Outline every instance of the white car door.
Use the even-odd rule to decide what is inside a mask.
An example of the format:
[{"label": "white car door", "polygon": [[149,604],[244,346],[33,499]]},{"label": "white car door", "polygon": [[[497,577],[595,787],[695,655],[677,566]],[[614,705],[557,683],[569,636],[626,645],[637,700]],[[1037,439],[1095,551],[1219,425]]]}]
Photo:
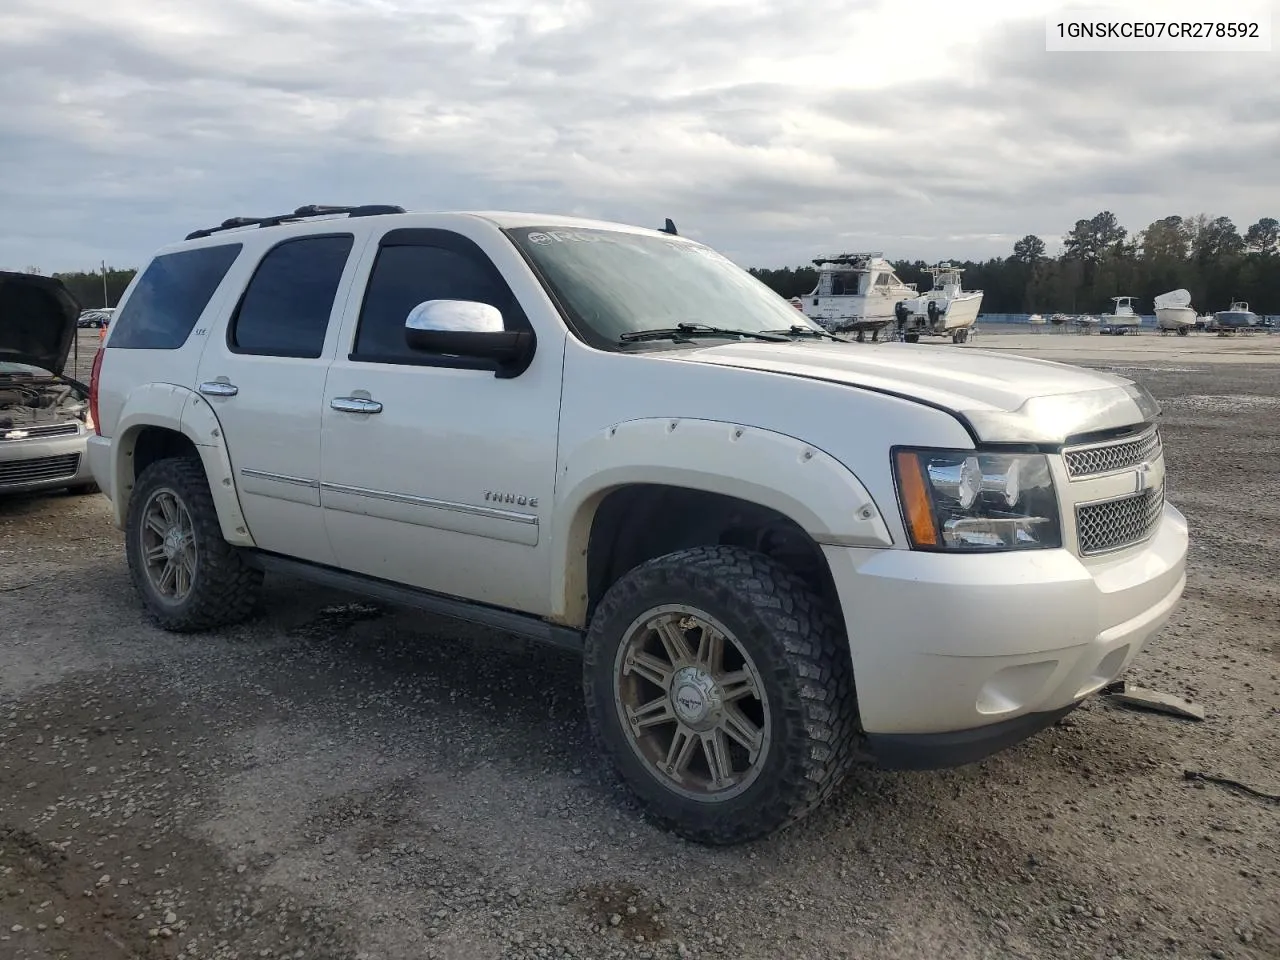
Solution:
[{"label": "white car door", "polygon": [[[393,230],[369,245],[351,301],[340,350],[329,371],[323,411],[321,497],[327,529],[341,568],[453,596],[533,613],[548,612],[548,543],[543,523],[553,499],[565,330],[536,329],[537,344],[529,365],[516,376],[497,377],[492,363],[410,349],[405,336],[406,319],[416,306],[432,299],[488,303],[501,311],[507,330],[534,330],[529,318],[540,313],[523,305],[486,249],[510,243],[495,231],[457,229],[404,228]],[[502,258],[526,270],[512,247]]]},{"label": "white car door", "polygon": [[266,249],[223,331],[216,331],[201,358],[197,386],[221,422],[244,515],[251,535],[261,549],[315,562],[333,563],[335,558],[326,533],[320,507],[320,432],[326,372],[335,351],[343,308],[359,256],[356,231],[330,229],[322,233],[291,237]]}]

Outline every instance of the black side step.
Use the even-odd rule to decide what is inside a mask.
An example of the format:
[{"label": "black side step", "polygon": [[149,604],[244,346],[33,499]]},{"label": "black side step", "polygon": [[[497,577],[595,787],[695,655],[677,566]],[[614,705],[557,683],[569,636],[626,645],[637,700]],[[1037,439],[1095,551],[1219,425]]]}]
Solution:
[{"label": "black side step", "polygon": [[261,551],[246,551],[246,560],[266,572],[280,574],[399,605],[414,607],[428,612],[478,624],[579,653],[583,652],[584,638],[581,631],[551,623],[537,617],[503,608],[468,601],[376,578]]}]

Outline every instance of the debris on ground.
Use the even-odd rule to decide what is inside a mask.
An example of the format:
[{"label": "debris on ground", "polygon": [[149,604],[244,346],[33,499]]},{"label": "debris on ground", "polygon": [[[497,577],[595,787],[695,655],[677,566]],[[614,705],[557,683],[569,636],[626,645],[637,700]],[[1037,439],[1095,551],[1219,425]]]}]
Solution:
[{"label": "debris on ground", "polygon": [[1266,793],[1236,780],[1224,777],[1191,770],[1184,770],[1184,780],[1213,783],[1231,788],[1272,803],[1280,804],[1280,795]]},{"label": "debris on ground", "polygon": [[1127,681],[1117,681],[1103,690],[1115,701],[1121,704],[1201,721],[1205,719],[1205,712],[1203,706],[1178,696],[1135,685]]}]

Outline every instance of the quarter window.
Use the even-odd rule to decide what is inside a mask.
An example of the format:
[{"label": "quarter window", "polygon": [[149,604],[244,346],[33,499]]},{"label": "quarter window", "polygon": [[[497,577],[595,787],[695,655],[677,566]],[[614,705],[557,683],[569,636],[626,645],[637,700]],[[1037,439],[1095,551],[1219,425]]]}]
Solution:
[{"label": "quarter window", "polygon": [[242,248],[240,243],[201,247],[157,256],[148,265],[113,322],[109,344],[111,348],[138,349],[176,349],[182,346]]}]

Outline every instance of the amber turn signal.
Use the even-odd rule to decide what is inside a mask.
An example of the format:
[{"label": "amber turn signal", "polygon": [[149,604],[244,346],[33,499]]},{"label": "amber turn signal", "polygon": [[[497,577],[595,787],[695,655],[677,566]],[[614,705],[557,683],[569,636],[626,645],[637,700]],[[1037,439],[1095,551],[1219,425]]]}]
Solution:
[{"label": "amber turn signal", "polygon": [[908,529],[915,546],[937,546],[939,541],[932,503],[925,482],[919,457],[911,452],[901,451],[896,454],[897,474],[903,508]]}]

